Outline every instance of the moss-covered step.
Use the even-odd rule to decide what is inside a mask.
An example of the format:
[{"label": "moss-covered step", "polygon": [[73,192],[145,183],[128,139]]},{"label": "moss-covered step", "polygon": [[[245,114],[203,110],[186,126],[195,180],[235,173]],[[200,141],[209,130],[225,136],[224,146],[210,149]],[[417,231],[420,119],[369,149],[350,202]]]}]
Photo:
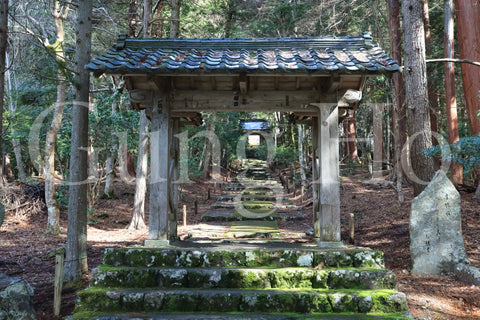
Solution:
[{"label": "moss-covered step", "polygon": [[273,269],[235,268],[186,268],[182,269],[176,268],[140,268],[100,266],[92,271],[92,276],[90,282],[91,286],[97,287],[118,288],[202,288],[206,289],[213,288],[232,288],[255,289],[269,288],[286,289],[298,288],[311,289],[343,289],[354,288],[366,290],[379,289],[396,289],[396,277],[390,270],[364,269],[330,269],[296,268]]},{"label": "moss-covered step", "polygon": [[188,320],[410,320],[413,318],[405,313],[400,313],[377,315],[355,314],[345,314],[341,313],[337,314],[326,314],[314,313],[305,315],[282,313],[258,314],[260,313],[223,313],[219,314],[211,313],[175,313],[165,314],[167,313],[143,314],[135,313],[134,315],[130,314],[110,314],[102,312],[92,313],[94,312],[81,312],[73,315],[73,320],[132,320],[132,316],[136,320]]},{"label": "moss-covered step", "polygon": [[202,222],[227,221],[236,221],[249,220],[253,219],[260,220],[271,221],[280,219],[278,215],[270,209],[249,209],[250,214],[248,216],[242,215],[233,209],[219,208],[217,209],[212,209],[205,212],[201,217]]},{"label": "moss-covered step", "polygon": [[325,268],[329,267],[340,268],[347,268],[351,267],[384,269],[383,252],[359,248],[333,249],[322,249],[315,246],[299,245],[289,245],[282,243],[280,248],[276,248],[276,244],[272,243],[264,245],[258,244],[239,243],[235,245],[217,245],[208,249],[202,248],[181,248],[177,247],[165,248],[107,248],[105,251],[103,264],[111,266],[146,267],[179,267],[183,268],[196,267],[281,267],[308,267]]},{"label": "moss-covered step", "polygon": [[244,201],[240,202],[230,201],[218,201],[212,205],[212,208],[222,208],[226,209],[231,208],[236,208],[241,205],[246,209],[260,209],[264,208],[267,209],[271,209],[275,206],[274,205],[271,201]]},{"label": "moss-covered step", "polygon": [[270,221],[248,220],[243,221],[238,221],[232,222],[230,227],[227,233],[227,236],[237,238],[267,237],[271,234],[280,233],[277,221]]},{"label": "moss-covered step", "polygon": [[130,312],[199,312],[281,312],[308,313],[316,312],[395,313],[407,311],[407,302],[405,294],[391,290],[376,290],[372,291],[352,290],[335,291],[318,289],[302,290],[258,290],[190,289],[186,290],[178,289],[149,290],[145,289],[115,289],[89,288],[79,293],[75,311]]},{"label": "moss-covered step", "polygon": [[[272,202],[280,200],[288,200],[290,199],[286,196],[275,196],[274,194],[268,195],[250,195],[246,194],[248,195],[242,195],[240,198],[241,201],[268,201]],[[224,195],[217,197],[217,201],[222,202],[232,202],[237,201],[237,199],[238,195]]]}]

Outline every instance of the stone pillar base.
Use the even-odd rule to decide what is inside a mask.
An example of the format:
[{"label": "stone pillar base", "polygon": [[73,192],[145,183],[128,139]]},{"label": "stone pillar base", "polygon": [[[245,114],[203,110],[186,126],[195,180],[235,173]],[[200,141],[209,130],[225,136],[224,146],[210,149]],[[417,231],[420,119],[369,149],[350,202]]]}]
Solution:
[{"label": "stone pillar base", "polygon": [[156,248],[167,247],[170,245],[170,241],[168,240],[164,240],[148,239],[150,240],[145,240],[144,246],[147,247],[152,247]]},{"label": "stone pillar base", "polygon": [[316,240],[318,247],[323,248],[345,248],[348,246],[343,243],[344,242],[338,241],[321,241],[321,240],[317,238]]}]

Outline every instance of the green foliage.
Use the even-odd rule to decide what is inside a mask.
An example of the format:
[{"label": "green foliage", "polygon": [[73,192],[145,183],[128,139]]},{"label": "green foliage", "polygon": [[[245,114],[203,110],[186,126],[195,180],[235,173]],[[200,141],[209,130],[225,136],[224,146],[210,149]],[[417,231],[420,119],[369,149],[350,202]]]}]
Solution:
[{"label": "green foliage", "polygon": [[460,140],[452,144],[444,146],[435,146],[424,151],[426,155],[440,158],[444,161],[454,161],[462,165],[466,171],[466,173],[470,173],[474,169],[480,166],[480,135],[478,136],[466,137],[460,138]]},{"label": "green foliage", "polygon": [[290,164],[295,161],[296,161],[296,155],[295,150],[293,146],[286,146],[282,145],[278,147],[277,147],[274,159],[277,163],[286,164]]}]

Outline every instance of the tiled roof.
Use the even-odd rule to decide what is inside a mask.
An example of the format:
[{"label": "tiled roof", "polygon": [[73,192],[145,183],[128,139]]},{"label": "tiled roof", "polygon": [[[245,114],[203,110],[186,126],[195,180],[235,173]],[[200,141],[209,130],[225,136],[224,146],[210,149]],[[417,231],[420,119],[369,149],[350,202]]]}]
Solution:
[{"label": "tiled roof", "polygon": [[248,120],[240,120],[240,124],[243,129],[246,130],[268,130],[270,127],[269,123],[265,120],[261,119],[252,119]]},{"label": "tiled roof", "polygon": [[236,73],[240,72],[251,73],[329,73],[380,74],[394,72],[400,70],[397,62],[393,60],[379,47],[372,44],[371,36],[367,32],[359,37],[326,37],[304,38],[236,39],[137,39],[120,37],[117,44],[106,52],[94,59],[86,67],[96,74],[177,74],[200,73]]}]

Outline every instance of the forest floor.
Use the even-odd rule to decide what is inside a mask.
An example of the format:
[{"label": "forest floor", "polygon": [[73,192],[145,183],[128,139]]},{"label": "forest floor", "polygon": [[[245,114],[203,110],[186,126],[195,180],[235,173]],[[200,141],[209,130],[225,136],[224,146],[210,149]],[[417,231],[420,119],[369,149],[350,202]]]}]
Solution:
[{"label": "forest floor", "polygon": [[[407,295],[410,310],[417,319],[480,319],[480,287],[466,285],[457,281],[450,275],[423,277],[411,275],[408,220],[412,195],[411,190],[405,189],[405,203],[398,204],[396,193],[392,188],[362,183],[369,177],[365,174],[358,174],[342,178],[341,200],[342,218],[342,239],[347,239],[348,213],[355,213],[356,221],[355,244],[385,252],[386,267],[394,272],[398,279],[398,289]],[[62,234],[58,237],[49,237],[44,235],[47,219],[45,210],[37,214],[16,216],[9,211],[0,230],[0,272],[13,276],[21,276],[31,284],[35,291],[35,307],[38,320],[54,320],[53,308],[54,250],[66,244],[66,212],[62,213]],[[118,182],[115,186],[116,199],[99,199],[94,211],[89,214],[90,224],[88,228],[88,251],[89,267],[93,268],[100,264],[104,249],[108,247],[125,246],[136,244],[142,244],[148,235],[148,231],[131,231],[125,230],[130,218],[134,192],[134,186]],[[480,205],[472,199],[473,193],[462,192],[462,208],[463,232],[468,256],[473,265],[480,266]],[[183,186],[182,203],[188,206],[188,226],[199,223],[201,213],[210,206],[221,192],[221,188],[212,189],[212,184],[198,183]],[[81,283],[64,288],[61,315],[65,316],[72,313],[78,289],[88,284],[88,278]],[[281,223],[280,228],[288,231],[305,232],[311,228],[311,208],[306,201],[303,213],[307,218],[302,222],[286,221]],[[193,202],[198,201],[199,211],[197,215],[193,214]],[[179,227],[179,235],[188,233],[188,228]],[[208,189],[211,189],[211,200],[207,200]],[[284,239],[290,241],[307,239]],[[297,205],[302,204],[297,196]]]}]

